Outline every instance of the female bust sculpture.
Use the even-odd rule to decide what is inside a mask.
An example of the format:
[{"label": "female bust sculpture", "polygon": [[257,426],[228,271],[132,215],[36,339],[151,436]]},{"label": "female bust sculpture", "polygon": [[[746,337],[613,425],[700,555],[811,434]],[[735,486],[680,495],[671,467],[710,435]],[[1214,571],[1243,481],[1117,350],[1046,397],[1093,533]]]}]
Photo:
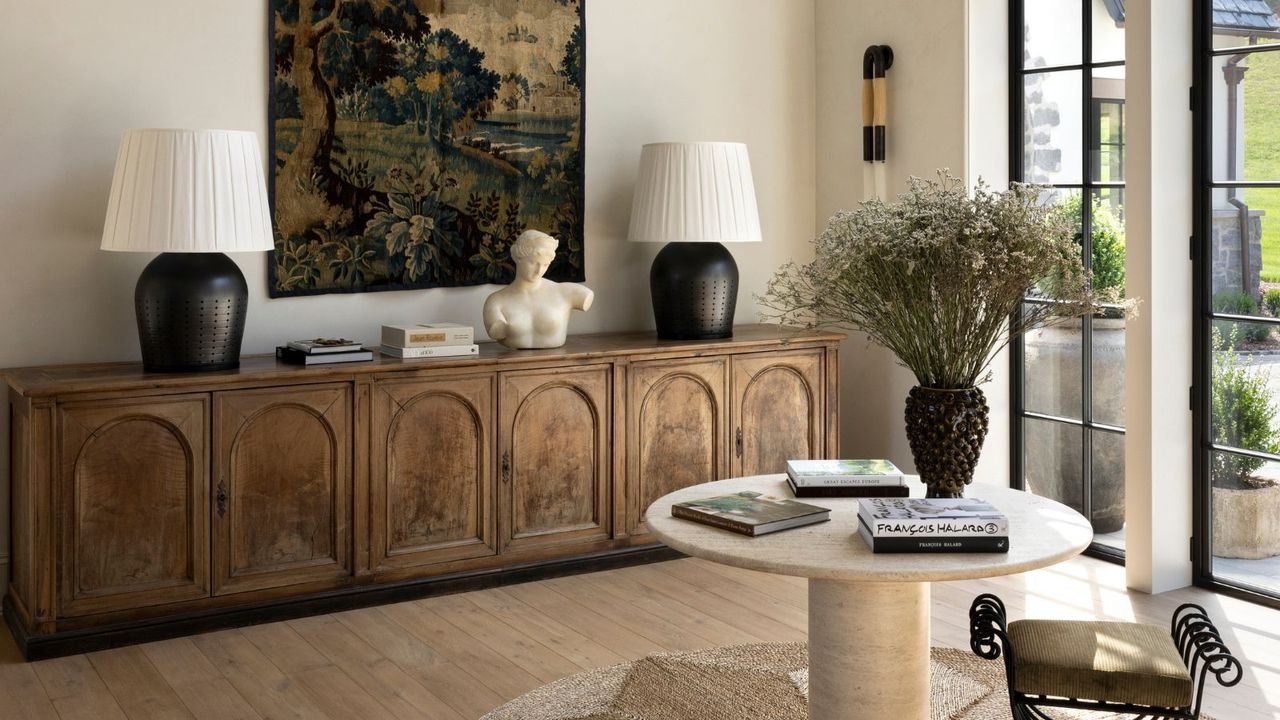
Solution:
[{"label": "female bust sculpture", "polygon": [[553,348],[565,345],[569,316],[574,309],[588,311],[593,301],[593,291],[583,285],[572,283],[558,283],[542,278],[555,256],[558,240],[540,231],[526,230],[511,247],[511,255],[516,264],[516,276],[510,285],[490,295],[486,300],[483,310],[483,322],[490,337],[508,347],[518,349]]}]

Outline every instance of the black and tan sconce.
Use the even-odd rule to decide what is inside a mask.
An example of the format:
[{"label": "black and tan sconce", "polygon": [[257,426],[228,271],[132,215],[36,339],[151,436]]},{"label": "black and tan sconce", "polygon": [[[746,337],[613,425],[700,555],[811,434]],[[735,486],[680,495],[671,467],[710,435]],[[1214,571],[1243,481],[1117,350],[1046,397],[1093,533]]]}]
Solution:
[{"label": "black and tan sconce", "polygon": [[886,190],[887,126],[888,110],[886,73],[892,67],[894,56],[892,49],[887,45],[872,45],[865,50],[863,61],[862,109],[863,135],[864,189],[865,199],[884,198]]}]

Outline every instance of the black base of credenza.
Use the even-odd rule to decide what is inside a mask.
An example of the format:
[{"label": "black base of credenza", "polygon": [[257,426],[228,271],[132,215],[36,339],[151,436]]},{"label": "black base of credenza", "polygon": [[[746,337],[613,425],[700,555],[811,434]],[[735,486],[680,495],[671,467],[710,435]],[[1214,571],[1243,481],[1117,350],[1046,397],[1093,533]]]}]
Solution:
[{"label": "black base of credenza", "polygon": [[464,592],[537,580],[682,558],[681,553],[663,546],[647,546],[607,551],[557,560],[462,572],[376,585],[346,588],[225,608],[208,609],[188,613],[44,635],[30,635],[22,625],[6,595],[3,605],[3,615],[23,656],[30,661],[100,650],[223,629],[342,611],[433,596]]}]

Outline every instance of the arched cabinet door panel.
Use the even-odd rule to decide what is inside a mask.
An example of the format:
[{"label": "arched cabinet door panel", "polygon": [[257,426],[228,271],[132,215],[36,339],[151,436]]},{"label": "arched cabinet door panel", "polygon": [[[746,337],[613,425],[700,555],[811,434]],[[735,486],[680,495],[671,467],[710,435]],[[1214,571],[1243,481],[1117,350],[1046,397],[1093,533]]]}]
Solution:
[{"label": "arched cabinet door panel", "polygon": [[609,530],[612,406],[611,365],[594,365],[581,367],[501,373],[499,409],[499,536],[502,550],[608,538]]},{"label": "arched cabinet door panel", "polygon": [[816,349],[785,353],[764,353],[735,356],[732,363],[733,435],[733,476],[746,476],[784,472],[786,461],[793,459],[823,458],[826,451],[824,444],[825,426],[823,350]]},{"label": "arched cabinet door panel", "polygon": [[59,406],[61,469],[58,499],[61,506],[60,581],[60,614],[70,616],[150,606],[205,597],[209,594],[208,457],[208,395],[194,395],[152,399],[70,403]]},{"label": "arched cabinet door panel", "polygon": [[214,593],[222,594],[343,578],[351,574],[352,450],[352,403],[349,385],[333,384],[223,392],[215,394],[213,527]]},{"label": "arched cabinet door panel", "polygon": [[380,380],[374,384],[371,475],[372,541],[374,570],[403,568],[496,554],[493,500],[492,426],[496,378],[495,374],[449,378]]},{"label": "arched cabinet door panel", "polygon": [[706,359],[645,361],[631,364],[628,375],[627,460],[627,514],[629,531],[634,534],[646,532],[643,514],[648,505],[660,497],[681,488],[728,477],[728,357]]}]

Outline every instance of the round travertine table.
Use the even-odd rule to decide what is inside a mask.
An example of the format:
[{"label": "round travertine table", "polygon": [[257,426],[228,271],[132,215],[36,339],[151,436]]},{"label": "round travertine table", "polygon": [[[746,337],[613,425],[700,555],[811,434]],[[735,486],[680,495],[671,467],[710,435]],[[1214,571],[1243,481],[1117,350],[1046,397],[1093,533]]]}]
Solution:
[{"label": "round travertine table", "polygon": [[[1010,518],[1010,551],[1006,554],[937,554],[931,553],[873,554],[857,532],[857,500],[852,498],[805,498],[800,501],[831,509],[831,521],[753,538],[670,516],[673,503],[750,490],[782,497],[792,497],[782,474],[722,480],[685,488],[657,499],[646,511],[646,523],[655,536],[668,546],[692,556],[746,569],[808,578],[809,690],[810,717],[814,720],[929,720],[930,582],[1013,575],[1064,561],[1082,552],[1092,540],[1092,528],[1083,516],[1059,502],[996,486],[972,485],[965,495],[990,502]],[[922,496],[924,487],[911,477],[912,496]]]}]

